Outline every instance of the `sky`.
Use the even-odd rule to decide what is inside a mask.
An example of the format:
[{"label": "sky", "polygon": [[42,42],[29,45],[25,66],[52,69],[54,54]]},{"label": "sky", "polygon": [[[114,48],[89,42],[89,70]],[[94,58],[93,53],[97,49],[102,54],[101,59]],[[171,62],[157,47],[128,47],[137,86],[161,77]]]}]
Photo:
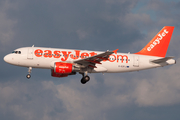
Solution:
[{"label": "sky", "polygon": [[[0,73],[0,119],[3,120],[86,120],[168,120],[179,120],[180,102],[180,46],[180,0],[90,0],[6,0],[0,0],[0,62],[1,66]],[[146,70],[142,71],[126,73],[104,74],[88,74],[92,78],[87,84],[83,85],[80,83],[81,75],[70,76],[65,78],[55,78],[51,77],[50,70],[42,69],[33,69],[30,80],[25,79],[29,69],[10,65],[3,61],[3,57],[17,48],[35,45],[36,46],[47,47],[79,49],[104,51],[109,50],[119,49],[118,52],[133,53],[140,51],[164,26],[175,26],[174,32],[166,55],[175,57],[177,64],[160,68]]]}]

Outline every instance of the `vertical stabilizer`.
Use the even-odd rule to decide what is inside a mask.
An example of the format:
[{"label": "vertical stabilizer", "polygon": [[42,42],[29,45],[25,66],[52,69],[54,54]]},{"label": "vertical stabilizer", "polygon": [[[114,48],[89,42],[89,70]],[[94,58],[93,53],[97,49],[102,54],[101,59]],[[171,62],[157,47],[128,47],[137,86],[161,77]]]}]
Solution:
[{"label": "vertical stabilizer", "polygon": [[170,42],[171,38],[174,28],[174,26],[166,26],[164,27],[160,30],[160,31],[146,46],[140,51],[134,54],[146,55],[153,56],[161,57],[165,57],[166,55],[167,50]]}]

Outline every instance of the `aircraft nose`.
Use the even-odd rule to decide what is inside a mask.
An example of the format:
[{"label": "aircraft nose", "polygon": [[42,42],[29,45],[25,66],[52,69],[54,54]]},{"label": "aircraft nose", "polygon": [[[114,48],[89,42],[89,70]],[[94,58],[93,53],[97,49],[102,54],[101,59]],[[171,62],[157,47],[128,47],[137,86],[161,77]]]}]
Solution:
[{"label": "aircraft nose", "polygon": [[11,56],[7,55],[4,57],[4,61],[8,63],[10,62],[10,57]]},{"label": "aircraft nose", "polygon": [[7,54],[4,58],[4,61],[7,62]]}]

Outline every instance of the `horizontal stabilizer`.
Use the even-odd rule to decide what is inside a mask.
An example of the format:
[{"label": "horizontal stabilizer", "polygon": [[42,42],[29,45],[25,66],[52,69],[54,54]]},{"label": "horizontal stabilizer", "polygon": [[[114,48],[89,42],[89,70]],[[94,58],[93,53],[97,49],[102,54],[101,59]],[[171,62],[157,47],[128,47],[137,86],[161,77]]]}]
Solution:
[{"label": "horizontal stabilizer", "polygon": [[154,60],[149,61],[157,64],[162,63],[163,63],[169,60],[170,59],[175,58],[173,57],[167,57],[158,59]]}]

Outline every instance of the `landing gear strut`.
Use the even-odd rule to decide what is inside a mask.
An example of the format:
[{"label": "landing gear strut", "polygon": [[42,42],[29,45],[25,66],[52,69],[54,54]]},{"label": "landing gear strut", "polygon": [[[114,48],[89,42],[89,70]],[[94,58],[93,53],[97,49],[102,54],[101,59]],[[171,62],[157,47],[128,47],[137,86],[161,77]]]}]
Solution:
[{"label": "landing gear strut", "polygon": [[90,80],[90,78],[87,74],[87,73],[86,71],[84,76],[84,73],[79,73],[82,74],[83,78],[82,76],[81,83],[84,84]]},{"label": "landing gear strut", "polygon": [[28,72],[29,74],[26,75],[26,78],[30,79],[31,77],[30,72],[31,74],[32,68],[33,67],[29,67]]}]

